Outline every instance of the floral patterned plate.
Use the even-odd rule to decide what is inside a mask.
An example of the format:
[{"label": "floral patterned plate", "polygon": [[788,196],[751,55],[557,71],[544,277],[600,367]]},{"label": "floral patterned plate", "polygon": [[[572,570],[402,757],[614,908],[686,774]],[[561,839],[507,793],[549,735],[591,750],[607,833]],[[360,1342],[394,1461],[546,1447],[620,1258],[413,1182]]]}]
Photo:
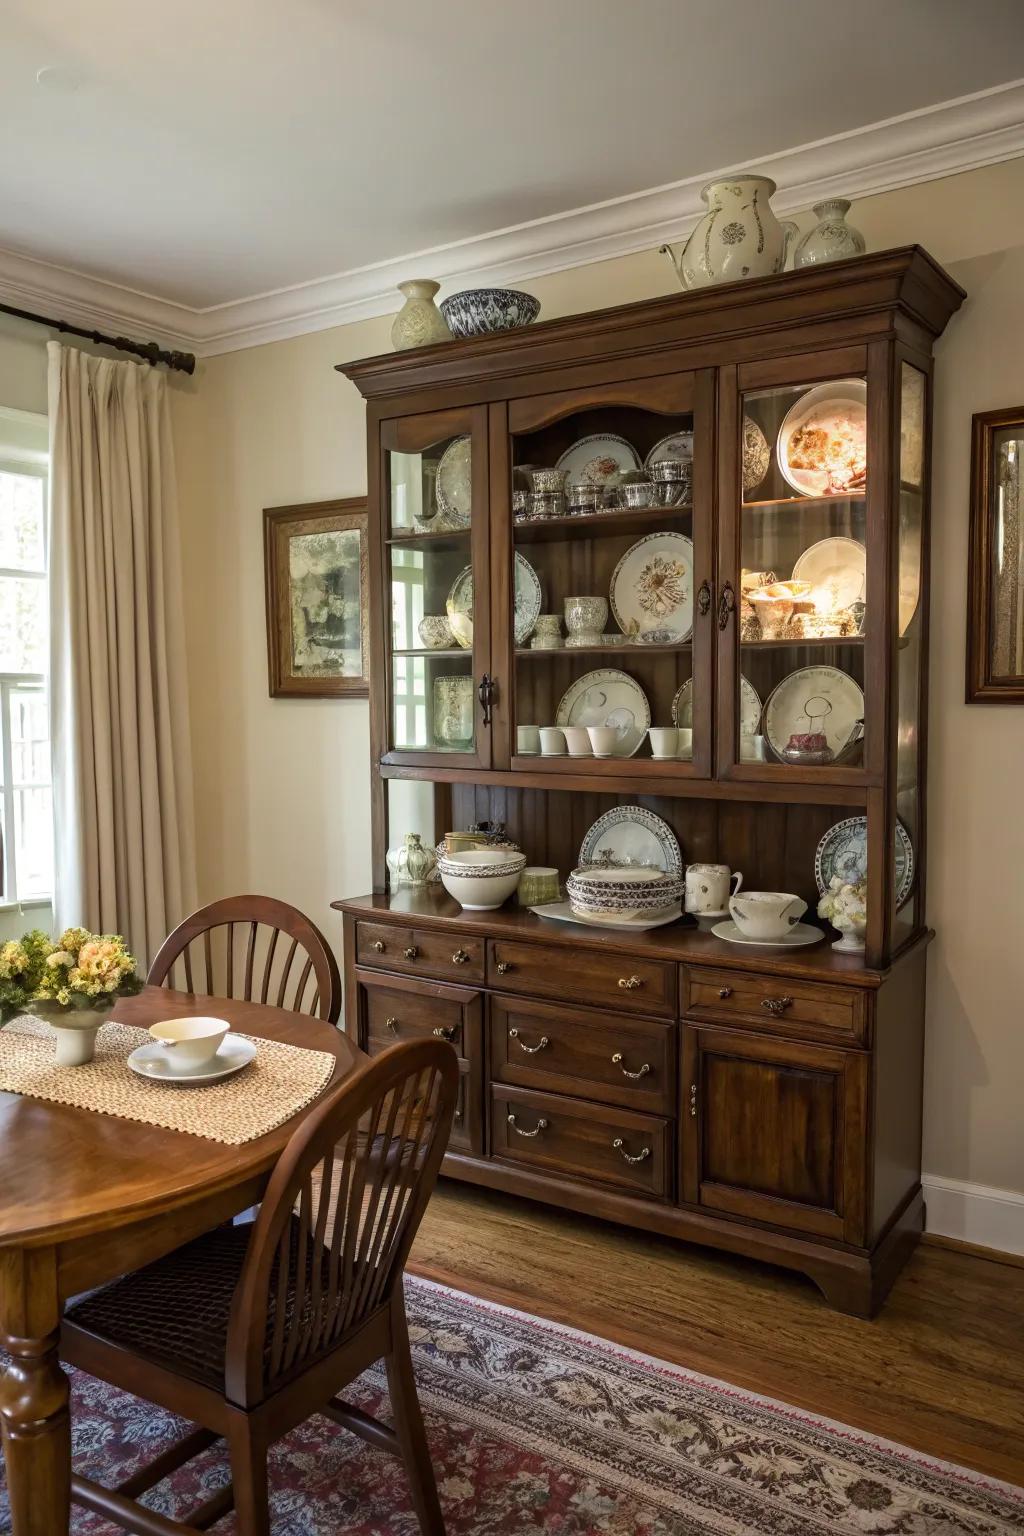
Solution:
[{"label": "floral patterned plate", "polygon": [[663,438],[656,443],[644,459],[645,466],[649,471],[653,464],[662,461],[671,460],[682,463],[692,463],[694,434],[691,430],[671,434]]},{"label": "floral patterned plate", "polygon": [[[515,558],[514,638],[516,646],[523,646],[531,635],[541,610],[542,594],[540,581],[534,569],[518,551]],[[459,645],[468,650],[473,645],[473,579],[472,566],[466,566],[455,579],[447,597],[446,608],[452,631]]]},{"label": "floral patterned plate", "polygon": [[613,573],[610,589],[610,603],[613,615],[623,634],[636,639],[650,630],[669,631],[676,642],[685,642],[692,630],[693,592],[693,544],[687,536],[676,533],[656,533],[643,537],[623,555]]},{"label": "floral patterned plate", "polygon": [[563,453],[557,461],[556,468],[565,472],[567,485],[579,483],[601,485],[616,483],[623,473],[640,469],[641,463],[639,455],[627,439],[611,434],[595,434],[579,440]]},{"label": "floral patterned plate", "polygon": [[586,674],[572,683],[560,700],[554,721],[559,726],[571,725],[590,726],[608,725],[616,728],[617,737],[612,756],[627,757],[635,755],[644,740],[651,721],[649,702],[640,685],[626,673],[613,669],[599,669]]},{"label": "floral patterned plate", "polygon": [[467,434],[452,441],[438,462],[435,485],[435,496],[440,517],[433,527],[444,526],[455,530],[470,527],[472,504],[472,476],[471,437]]},{"label": "floral patterned plate", "polygon": [[[815,877],[820,895],[828,891],[832,877],[838,877],[846,884],[855,884],[867,878],[867,819],[863,816],[855,816],[836,823],[827,831],[818,846],[815,859]],[[909,835],[901,822],[897,819],[896,828],[894,871],[897,911],[907,902],[913,888],[915,864],[913,847]]]}]

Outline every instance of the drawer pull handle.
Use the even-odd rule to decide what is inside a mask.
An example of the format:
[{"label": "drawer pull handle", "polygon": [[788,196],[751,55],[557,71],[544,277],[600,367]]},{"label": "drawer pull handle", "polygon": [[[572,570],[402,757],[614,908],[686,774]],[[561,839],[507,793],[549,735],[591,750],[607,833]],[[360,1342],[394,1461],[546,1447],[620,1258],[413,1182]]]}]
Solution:
[{"label": "drawer pull handle", "polygon": [[381,954],[385,952],[385,943],[379,939],[373,942],[373,948],[374,952]]},{"label": "drawer pull handle", "polygon": [[696,1082],[690,1084],[689,1106],[689,1110],[691,1117],[697,1117],[697,1103],[698,1087]]},{"label": "drawer pull handle", "polygon": [[635,990],[643,987],[643,980],[635,974],[628,977],[620,977],[618,980],[618,988],[625,990]]},{"label": "drawer pull handle", "polygon": [[776,1017],[781,1017],[787,1009],[793,1005],[793,998],[788,996],[777,998],[766,998],[761,1000],[761,1007]]},{"label": "drawer pull handle", "polygon": [[533,1138],[537,1136],[548,1127],[548,1122],[546,1118],[539,1118],[536,1127],[531,1131],[526,1131],[519,1127],[516,1122],[516,1117],[514,1113],[510,1113],[507,1117],[507,1123],[517,1135],[528,1138]]},{"label": "drawer pull handle", "polygon": [[650,1156],[651,1150],[650,1146],[646,1146],[636,1155],[631,1155],[626,1149],[622,1138],[618,1137],[612,1143],[613,1149],[617,1150],[625,1161],[631,1164],[637,1164],[642,1162]]},{"label": "drawer pull handle", "polygon": [[628,1078],[635,1080],[641,1078],[650,1073],[652,1069],[649,1063],[644,1062],[638,1071],[631,1071],[623,1065],[623,1056],[621,1052],[616,1052],[611,1059],[613,1064],[620,1066],[622,1073]]},{"label": "drawer pull handle", "polygon": [[520,1038],[518,1029],[514,1027],[509,1030],[509,1037],[516,1040],[521,1050],[528,1054],[535,1054],[546,1048],[550,1043],[549,1038],[545,1035],[541,1036],[538,1044],[532,1046],[528,1045]]},{"label": "drawer pull handle", "polygon": [[399,1028],[399,1022],[397,1016],[387,1016],[385,1022],[387,1029],[393,1033],[397,1033]]},{"label": "drawer pull handle", "polygon": [[458,1122],[462,1120],[463,1116],[463,1111],[457,1108],[454,1113],[454,1120]]},{"label": "drawer pull handle", "polygon": [[455,1040],[458,1032],[457,1026],[439,1026],[434,1028],[432,1032],[433,1036],[444,1040],[451,1043]]},{"label": "drawer pull handle", "polygon": [[451,955],[452,963],[458,965],[463,965],[469,962],[470,958],[469,954],[460,947]]},{"label": "drawer pull handle", "polygon": [[718,997],[723,1000],[727,999],[733,995],[733,988],[730,986],[724,986],[718,989]]},{"label": "drawer pull handle", "polygon": [[419,953],[418,947],[414,945],[407,947],[404,951],[404,955],[407,960],[412,960],[416,959]]},{"label": "drawer pull handle", "polygon": [[512,962],[506,961],[498,961],[496,965],[497,972],[502,975],[509,973],[513,968]]}]

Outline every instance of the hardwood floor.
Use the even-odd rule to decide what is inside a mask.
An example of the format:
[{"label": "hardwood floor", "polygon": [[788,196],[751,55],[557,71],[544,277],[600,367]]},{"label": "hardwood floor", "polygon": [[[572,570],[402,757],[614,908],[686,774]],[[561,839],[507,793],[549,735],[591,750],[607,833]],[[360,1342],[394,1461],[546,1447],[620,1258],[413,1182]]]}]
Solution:
[{"label": "hardwood floor", "polygon": [[877,1319],[869,1323],[831,1311],[811,1282],[787,1272],[544,1208],[518,1199],[441,1180],[427,1213],[408,1268],[417,1275],[571,1326],[912,1446],[919,1450],[1024,1486],[1024,1268],[922,1243]]}]

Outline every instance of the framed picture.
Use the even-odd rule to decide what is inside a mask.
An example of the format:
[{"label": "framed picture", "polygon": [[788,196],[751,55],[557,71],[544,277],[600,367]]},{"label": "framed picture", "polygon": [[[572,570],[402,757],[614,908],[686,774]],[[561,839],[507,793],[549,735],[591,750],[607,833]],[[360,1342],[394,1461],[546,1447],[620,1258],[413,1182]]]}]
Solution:
[{"label": "framed picture", "polygon": [[973,415],[969,562],[967,608],[967,702],[1024,704],[1024,405]]},{"label": "framed picture", "polygon": [[270,696],[329,698],[368,695],[369,654],[367,604],[367,510],[364,498],[347,499],[264,509],[264,543]]}]

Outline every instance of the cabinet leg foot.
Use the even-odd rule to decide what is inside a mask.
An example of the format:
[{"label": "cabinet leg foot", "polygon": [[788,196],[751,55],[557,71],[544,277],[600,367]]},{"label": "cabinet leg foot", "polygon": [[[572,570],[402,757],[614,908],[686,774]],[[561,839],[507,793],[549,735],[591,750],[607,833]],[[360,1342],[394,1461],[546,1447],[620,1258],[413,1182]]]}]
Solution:
[{"label": "cabinet leg foot", "polygon": [[871,1254],[863,1256],[837,1255],[835,1261],[806,1270],[831,1305],[842,1312],[871,1319],[881,1308],[898,1276],[919,1241],[924,1225],[923,1197],[919,1188],[910,1199]]}]

